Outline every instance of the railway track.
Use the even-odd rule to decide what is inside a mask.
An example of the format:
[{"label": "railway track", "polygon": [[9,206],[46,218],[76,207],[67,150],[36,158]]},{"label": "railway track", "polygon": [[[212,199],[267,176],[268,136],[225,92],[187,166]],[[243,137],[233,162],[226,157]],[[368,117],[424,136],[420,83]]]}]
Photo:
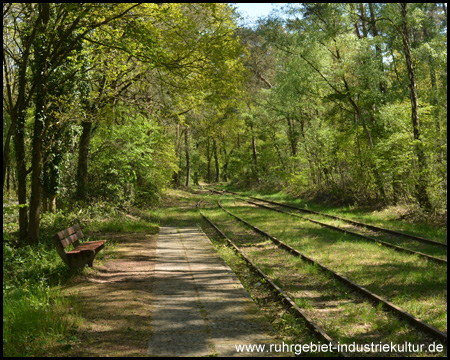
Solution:
[{"label": "railway track", "polygon": [[[318,212],[307,209],[301,208],[287,204],[284,204],[259,198],[253,197],[249,197],[251,198],[268,203],[285,207],[304,212],[311,214],[314,214],[335,219],[349,223],[360,227],[364,227],[375,231],[379,231],[391,234],[420,242],[429,244],[441,247],[447,249],[447,244],[417,236],[401,232],[372,225],[351,220],[336,216]],[[232,193],[238,195],[240,194]]]},{"label": "railway track", "polygon": [[[271,206],[266,205],[240,197],[240,195],[233,192],[227,191],[237,197],[241,200],[266,209],[284,213],[288,215],[300,218],[334,230],[346,233],[368,241],[372,241],[396,251],[414,254],[418,256],[443,265],[447,265],[447,260],[442,258],[442,257],[446,256],[446,244],[427,239],[417,237],[406,234],[361,223],[339,217],[299,208],[291,205],[279,203],[254,197],[249,197],[257,201],[271,204]],[[406,247],[397,245],[390,242],[369,236],[361,232],[363,227],[377,229],[378,232],[382,231],[401,236],[405,238],[409,237],[414,241],[419,241],[427,244],[424,251],[433,251],[441,257],[434,256],[420,251],[410,249]],[[304,216],[281,209],[286,208],[317,215],[324,217],[346,222],[356,226],[355,230],[344,227],[337,226]],[[433,248],[437,246],[439,249]]]},{"label": "railway track", "polygon": [[[386,310],[392,313],[411,324],[415,327],[428,334],[435,339],[446,342],[447,334],[433,327],[379,296],[346,278],[343,276],[338,274],[301,253],[297,250],[279,240],[266,232],[265,232],[226,210],[219,204],[223,210],[236,219],[250,227],[264,237],[269,238],[277,244],[277,246],[283,248],[283,249],[309,263],[314,264],[323,271],[331,275],[336,279],[344,283],[351,288],[374,303],[379,304]],[[226,235],[213,222],[202,213],[202,216],[226,239]],[[228,237],[226,241],[231,241]]]},{"label": "railway track", "polygon": [[333,352],[347,358],[348,354],[342,351],[339,351],[338,344],[319,326],[302,310],[298,306],[287,293],[272,281],[269,276],[262,271],[227,235],[209,218],[200,210],[200,204],[196,204],[201,215],[227,242],[230,247],[245,260],[247,264],[272,290],[274,292],[278,295],[280,300],[287,309],[297,317],[303,320],[308,327],[318,339],[319,339],[330,345]]}]

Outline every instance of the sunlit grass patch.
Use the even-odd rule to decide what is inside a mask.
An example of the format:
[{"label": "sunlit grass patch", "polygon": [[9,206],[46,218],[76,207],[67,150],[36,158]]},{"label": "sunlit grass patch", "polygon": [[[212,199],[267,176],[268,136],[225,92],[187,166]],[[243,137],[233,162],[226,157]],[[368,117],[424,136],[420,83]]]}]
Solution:
[{"label": "sunlit grass patch", "polygon": [[[389,206],[382,209],[372,209],[364,207],[351,206],[335,206],[316,203],[299,198],[295,198],[283,192],[279,192],[268,194],[262,194],[252,191],[243,191],[235,190],[239,193],[246,196],[252,196],[264,199],[292,205],[310,210],[318,211],[326,214],[333,215],[358,221],[369,224],[403,232],[447,243],[447,227],[434,224],[429,224],[422,221],[414,221],[414,219],[409,219],[406,215],[413,210],[409,209],[405,206],[398,205],[394,206]],[[416,218],[422,219],[424,218],[416,215]]]},{"label": "sunlit grass patch", "polygon": [[[286,343],[298,343],[316,341],[304,322],[294,317],[288,312],[278,303],[274,300],[276,297],[270,289],[266,286],[266,280],[256,275],[247,265],[244,259],[233,251],[230,247],[224,245],[224,240],[213,230],[205,222],[204,228],[213,242],[220,255],[232,269],[247,290],[276,330]],[[208,211],[207,216],[211,218],[223,216],[223,211]]]},{"label": "sunlit grass patch", "polygon": [[90,224],[89,229],[91,231],[109,232],[132,233],[136,232],[153,234],[157,233],[159,228],[158,224],[148,222],[144,220],[135,218],[127,218],[123,216],[120,217],[110,218],[105,221],[101,221]]},{"label": "sunlit grass patch", "polygon": [[[398,343],[402,341],[427,341],[423,334],[378,306],[374,305],[358,295],[352,290],[318,268],[290,255],[267,242],[263,237],[221,210],[212,206],[215,202],[211,201],[207,214],[235,241],[246,245],[242,248],[280,287],[291,295],[296,303],[302,306],[327,333],[342,343],[351,342],[382,341]],[[226,209],[291,245],[297,248],[306,255],[354,280],[359,279],[364,286],[377,293],[376,289],[390,301],[401,290],[414,293],[414,289],[423,290],[416,282],[424,279],[412,280],[412,287],[402,285],[401,276],[411,271],[419,264],[419,272],[428,266],[428,262],[405,254],[395,253],[374,243],[370,244],[361,239],[354,239],[343,233],[338,233],[309,222],[298,220],[283,214],[247,205],[228,196],[217,196]],[[429,294],[425,296],[433,301],[438,310],[433,325],[437,325],[443,311],[443,305]],[[436,292],[436,282],[424,286]],[[399,306],[407,305],[404,300],[399,299]],[[253,241],[248,240],[250,233],[254,237]],[[427,321],[433,321],[429,315]],[[392,274],[391,279],[385,274]]]},{"label": "sunlit grass patch", "polygon": [[302,309],[313,309],[312,305],[310,303],[307,299],[301,298],[296,298],[295,301],[296,305],[300,307]]}]

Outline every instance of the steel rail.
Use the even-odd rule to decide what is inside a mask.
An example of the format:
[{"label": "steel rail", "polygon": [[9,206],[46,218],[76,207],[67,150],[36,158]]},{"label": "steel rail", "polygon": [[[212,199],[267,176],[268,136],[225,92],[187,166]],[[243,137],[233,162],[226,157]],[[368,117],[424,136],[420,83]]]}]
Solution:
[{"label": "steel rail", "polygon": [[346,284],[378,305],[381,304],[383,308],[390,311],[401,318],[407,321],[411,324],[419,328],[423,331],[437,338],[446,342],[447,340],[447,334],[437,329],[407,312],[376,294],[341,275],[337,273],[316,261],[306,256],[297,250],[273,236],[258,228],[241,218],[227,210],[221,205],[220,200],[218,200],[219,207],[227,213],[253,229],[253,230],[270,239],[280,247],[288,251],[292,254],[310,263],[318,266],[322,270],[330,274],[337,279]]},{"label": "steel rail", "polygon": [[[269,284],[273,291],[280,295],[283,303],[289,310],[293,309],[298,316],[303,319],[309,328],[318,336],[322,339],[331,344],[333,349],[339,349],[335,341],[321,328],[302,310],[298,306],[289,296],[289,295],[272,281],[262,270],[235,245],[232,240],[227,237],[224,232],[205,215],[200,209],[199,204],[197,204],[200,213],[205,220],[227,241],[228,245],[244,259],[250,267],[260,275]],[[340,351],[338,353],[345,357],[349,356],[347,353]]]},{"label": "steel rail", "polygon": [[292,213],[260,204],[238,197],[241,200],[260,207],[279,212],[318,224],[322,226],[330,228],[341,232],[346,233],[362,238],[362,239],[372,241],[384,246],[398,251],[420,256],[432,261],[440,264],[447,265],[447,260],[439,258],[420,252],[412,250],[395,245],[373,238],[359,233],[337,227],[333,225],[328,224]]},{"label": "steel rail", "polygon": [[286,207],[305,212],[323,216],[328,217],[350,223],[354,225],[367,228],[376,231],[386,232],[392,234],[415,240],[421,242],[430,244],[442,247],[447,248],[447,244],[432,240],[413,235],[408,234],[401,232],[372,225],[363,223],[353,220],[347,219],[333,215],[326,214],[315,211],[297,207],[292,205],[279,203],[268,200],[258,198],[254,197],[249,197],[257,200],[267,202],[272,204]]}]

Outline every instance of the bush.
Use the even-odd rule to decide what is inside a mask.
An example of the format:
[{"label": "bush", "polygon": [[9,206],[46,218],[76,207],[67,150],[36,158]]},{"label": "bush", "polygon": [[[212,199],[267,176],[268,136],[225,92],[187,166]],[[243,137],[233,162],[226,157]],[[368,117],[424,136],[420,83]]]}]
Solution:
[{"label": "bush", "polygon": [[91,141],[92,151],[89,173],[89,196],[93,199],[97,200],[109,201],[115,204],[153,204],[157,203],[163,190],[170,182],[173,172],[177,170],[175,153],[173,146],[155,120],[147,119],[139,115],[134,118],[128,118],[125,124],[119,126],[111,125],[100,127]]}]

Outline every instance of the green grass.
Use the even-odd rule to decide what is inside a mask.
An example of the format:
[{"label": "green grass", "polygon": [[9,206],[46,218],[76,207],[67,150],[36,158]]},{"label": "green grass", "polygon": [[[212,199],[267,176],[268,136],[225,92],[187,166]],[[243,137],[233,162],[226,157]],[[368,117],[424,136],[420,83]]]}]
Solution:
[{"label": "green grass", "polygon": [[70,299],[62,297],[58,290],[58,284],[71,276],[70,272],[54,249],[42,243],[37,246],[28,246],[21,248],[16,248],[4,243],[3,250],[3,351],[3,356],[40,356],[44,354],[45,347],[57,343],[64,343],[72,334],[72,329],[76,321],[76,313],[70,318],[62,316],[72,307]]},{"label": "green grass", "polygon": [[[311,333],[302,319],[298,319],[288,312],[277,302],[273,300],[274,296],[273,292],[267,285],[267,281],[256,275],[247,265],[245,260],[227,245],[225,245],[225,240],[217,235],[216,231],[212,229],[206,221],[202,221],[202,228],[208,235],[222,259],[228,264],[265,315],[268,320],[282,338],[285,343],[290,344],[317,342],[317,340]],[[328,354],[323,354],[323,356],[331,356]]]},{"label": "green grass", "polygon": [[[17,227],[13,215],[9,214],[8,221],[4,222],[3,270],[4,274],[3,289],[3,356],[46,356],[45,350],[56,344],[67,348],[77,341],[76,328],[78,320],[70,298],[63,298],[58,291],[58,285],[70,279],[70,273],[54,249],[51,239],[52,234],[73,224],[80,223],[87,237],[94,237],[101,232],[136,232],[155,233],[160,225],[192,225],[203,221],[194,205],[205,195],[194,195],[181,191],[173,191],[164,206],[150,211],[134,209],[128,216],[105,204],[77,208],[70,212],[44,215],[41,222],[41,242],[38,247],[14,248]],[[300,250],[307,255],[334,269],[407,310],[440,329],[446,329],[446,273],[442,266],[434,265],[410,255],[400,254],[347,236],[285,215],[242,205],[229,197],[222,202],[228,209]],[[361,340],[358,334],[352,333],[354,325],[351,319],[356,317],[360,324],[371,324],[370,331],[379,339],[398,342],[405,341],[418,342],[423,340],[423,336],[378,308],[365,304],[344,303],[352,293],[344,286],[323,273],[315,266],[307,265],[302,261],[289,256],[274,248],[263,249],[269,244],[262,236],[254,240],[244,225],[239,225],[215,205],[216,196],[210,196],[203,204],[204,212],[223,226],[230,237],[235,236],[243,244],[247,242],[251,254],[282,288],[286,288],[294,295],[303,287],[311,287],[311,298],[296,298],[296,302],[312,313],[316,305],[314,296],[319,294],[321,301],[336,301],[340,315],[317,319],[329,332],[343,341]],[[271,314],[273,323],[293,343],[308,342],[310,332],[290,318],[290,314],[285,313],[281,316],[275,311]],[[394,224],[396,220],[386,214],[347,208],[336,214],[374,217],[369,221],[384,221]],[[226,247],[219,251],[236,272],[244,272],[245,262]],[[242,280],[250,292],[261,294],[263,286],[254,286],[262,281],[249,274]],[[282,194],[270,195],[276,201],[289,200]],[[415,224],[410,225],[423,235],[425,229]],[[268,295],[261,295],[259,302],[264,306]],[[75,315],[71,319],[63,316],[69,310]],[[300,280],[295,287],[292,279]],[[329,206],[328,211],[339,211]],[[301,200],[291,200],[301,205]]]},{"label": "green grass", "polygon": [[146,233],[153,234],[157,233],[159,229],[159,225],[155,223],[150,223],[142,219],[132,219],[126,218],[122,216],[115,216],[114,218],[110,218],[105,221],[104,220],[93,223],[90,224],[88,231],[111,232],[128,233],[132,233],[136,232],[141,233]]},{"label": "green grass", "polygon": [[71,308],[71,304],[70,300],[60,295],[58,291],[49,287],[41,286],[28,286],[28,287],[11,291],[3,295],[3,356],[9,357],[26,356],[41,356],[45,355],[44,348],[58,344],[68,344],[74,340],[72,332],[76,325],[76,314],[72,312],[70,317],[65,316]]}]

